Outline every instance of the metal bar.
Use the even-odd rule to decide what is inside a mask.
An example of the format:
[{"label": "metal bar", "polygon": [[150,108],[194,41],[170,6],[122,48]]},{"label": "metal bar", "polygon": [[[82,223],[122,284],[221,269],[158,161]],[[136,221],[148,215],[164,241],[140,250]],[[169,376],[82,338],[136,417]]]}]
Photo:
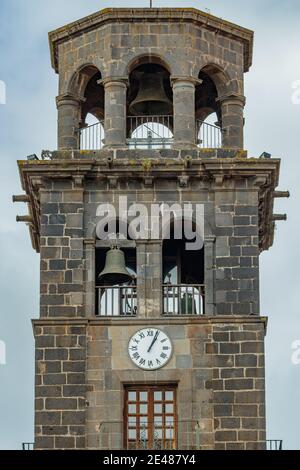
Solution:
[{"label": "metal bar", "polygon": [[200,315],[204,314],[204,308],[203,310],[205,292],[204,285],[176,284],[172,285],[168,284],[163,284],[163,301],[164,309],[163,313],[168,315],[169,314],[173,315],[180,314]]},{"label": "metal bar", "polygon": [[222,145],[222,129],[219,127],[209,123],[199,120],[198,119],[196,124],[197,134],[196,138],[198,145],[202,148],[220,148]]},{"label": "metal bar", "polygon": [[98,311],[95,315],[102,316],[120,316],[125,314],[134,316],[136,313],[136,286],[103,286],[99,287],[96,287],[96,295],[98,295]]}]

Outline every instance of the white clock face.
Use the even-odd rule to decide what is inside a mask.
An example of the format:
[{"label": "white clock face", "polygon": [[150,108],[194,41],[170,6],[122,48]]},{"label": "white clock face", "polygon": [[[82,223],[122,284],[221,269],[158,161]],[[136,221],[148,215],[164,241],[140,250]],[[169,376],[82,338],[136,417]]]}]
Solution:
[{"label": "white clock face", "polygon": [[128,350],[129,355],[134,364],[140,368],[147,370],[155,370],[164,366],[169,360],[172,354],[172,344],[168,335],[159,329],[155,328],[145,328],[136,332],[129,341]]}]

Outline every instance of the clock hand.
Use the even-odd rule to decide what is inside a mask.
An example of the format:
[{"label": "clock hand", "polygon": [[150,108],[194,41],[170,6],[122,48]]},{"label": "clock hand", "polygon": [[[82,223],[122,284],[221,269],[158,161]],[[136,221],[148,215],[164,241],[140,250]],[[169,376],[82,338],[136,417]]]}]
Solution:
[{"label": "clock hand", "polygon": [[159,331],[157,331],[152,342],[151,343],[151,344],[147,351],[149,353],[150,351],[157,339],[159,334]]}]

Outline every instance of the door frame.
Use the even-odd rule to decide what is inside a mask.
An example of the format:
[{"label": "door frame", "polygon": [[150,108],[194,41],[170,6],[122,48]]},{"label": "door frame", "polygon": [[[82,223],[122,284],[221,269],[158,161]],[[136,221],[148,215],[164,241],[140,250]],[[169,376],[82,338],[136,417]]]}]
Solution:
[{"label": "door frame", "polygon": [[[133,391],[139,392],[140,391],[151,391],[150,398],[150,403],[148,395],[148,423],[150,423],[150,428],[153,432],[154,414],[154,401],[153,399],[155,391],[172,391],[174,392],[173,406],[174,404],[174,438],[173,440],[175,445],[174,450],[177,449],[178,441],[178,413],[177,404],[178,382],[173,382],[169,383],[163,382],[161,383],[151,383],[123,384],[123,424],[124,448],[128,450],[128,392]],[[149,421],[149,410],[150,412],[151,421]],[[165,416],[164,409],[161,415]],[[163,421],[162,429],[165,429]],[[152,445],[152,437],[150,443]],[[152,446],[151,447],[147,450],[151,450]],[[151,406],[151,410],[149,409]],[[137,429],[139,430],[139,426]]]}]

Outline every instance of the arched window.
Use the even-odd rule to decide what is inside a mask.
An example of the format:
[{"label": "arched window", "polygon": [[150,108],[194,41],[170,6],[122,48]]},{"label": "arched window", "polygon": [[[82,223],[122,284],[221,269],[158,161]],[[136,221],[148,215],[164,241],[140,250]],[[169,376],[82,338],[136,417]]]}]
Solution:
[{"label": "arched window", "polygon": [[[107,235],[107,239],[96,242],[95,264],[96,308],[96,315],[101,316],[132,316],[136,315],[137,308],[136,285],[136,276],[137,272],[136,261],[136,249],[134,241],[130,237],[127,230],[127,239],[123,240],[119,235],[120,232],[119,221],[116,221],[116,233],[109,233],[109,223],[103,228]],[[128,278],[121,282],[118,280],[123,272],[129,274]],[[104,279],[100,276],[105,270],[112,273]]]},{"label": "arched window", "polygon": [[149,148],[169,148],[173,139],[173,95],[170,83],[170,73],[165,66],[160,63],[147,62],[147,58],[139,60],[137,64],[130,70],[129,77],[129,86],[127,96],[127,140],[130,147]]},{"label": "arched window", "polygon": [[94,66],[90,65],[82,68],[77,74],[72,86],[74,93],[84,97],[84,101],[82,103],[80,113],[80,128],[78,129],[79,135],[79,145],[81,150],[98,150],[103,147],[104,139],[104,106],[105,102],[104,97],[104,86],[98,81],[101,81],[102,76],[99,70]]},{"label": "arched window", "polygon": [[[176,314],[181,315],[186,314],[199,315],[204,313],[204,246],[197,250],[191,250],[187,249],[187,242],[192,244],[193,240],[188,240],[184,237],[181,239],[176,239],[174,235],[174,224],[171,228],[170,238],[164,240],[162,256],[163,260],[163,298],[164,314],[168,315],[172,315]],[[192,230],[195,231],[195,226]]]},{"label": "arched window", "polygon": [[221,107],[219,102],[217,99],[219,95],[215,80],[217,72],[212,66],[208,66],[201,70],[198,78],[203,82],[196,88],[195,101],[196,129],[197,136],[197,144],[203,148],[218,148],[222,146],[222,134],[221,130],[222,124]]}]

